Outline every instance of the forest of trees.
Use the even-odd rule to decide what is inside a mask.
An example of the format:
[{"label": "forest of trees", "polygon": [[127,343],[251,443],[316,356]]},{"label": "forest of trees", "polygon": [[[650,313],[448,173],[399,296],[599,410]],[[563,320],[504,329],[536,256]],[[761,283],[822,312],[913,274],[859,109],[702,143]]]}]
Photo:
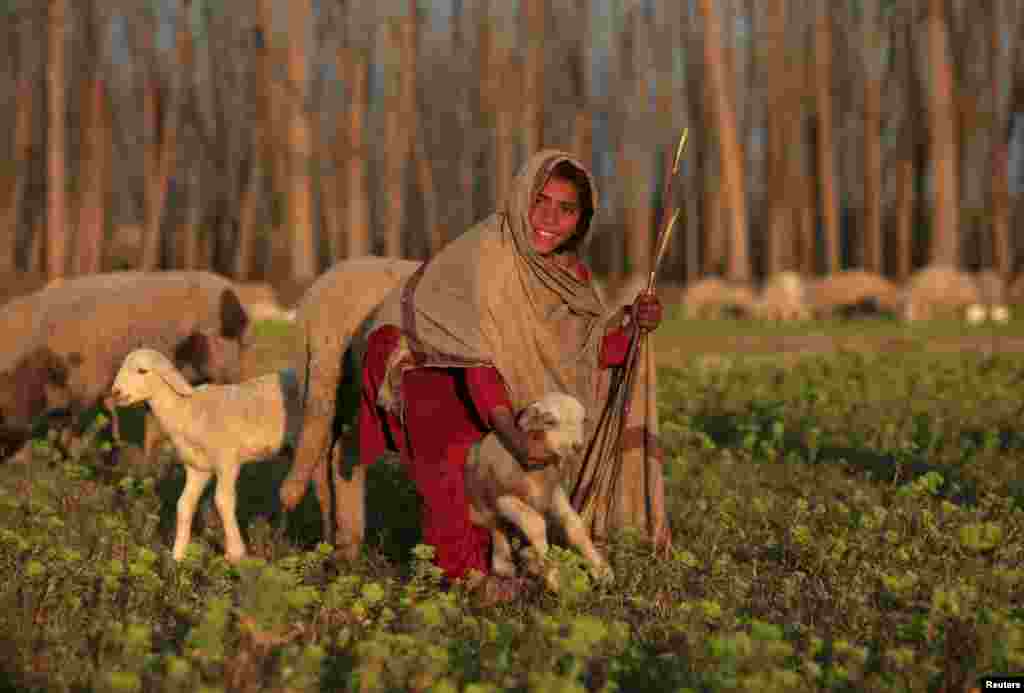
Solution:
[{"label": "forest of trees", "polygon": [[1024,251],[1024,195],[1015,192],[1024,164],[1011,145],[1024,149],[1024,0],[449,0],[443,4],[412,0],[4,0],[0,13],[0,271],[44,272],[51,277],[95,272],[107,267],[209,267],[240,280],[283,275],[306,281],[338,259],[372,253],[422,259],[494,208],[521,161],[542,145],[569,149],[594,166],[601,188],[600,234],[590,257],[597,270],[613,276],[649,266],[661,208],[662,178],[682,127],[690,128],[689,144],[676,189],[683,215],[662,275],[683,283],[711,273],[746,281],[788,269],[816,275],[857,266],[900,280],[927,263],[994,269],[1009,279]]}]

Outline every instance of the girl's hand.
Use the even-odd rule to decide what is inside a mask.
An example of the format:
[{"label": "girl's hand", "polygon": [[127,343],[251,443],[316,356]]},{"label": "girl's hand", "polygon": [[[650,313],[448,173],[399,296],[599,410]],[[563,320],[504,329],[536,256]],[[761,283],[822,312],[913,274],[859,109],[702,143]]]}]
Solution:
[{"label": "girl's hand", "polygon": [[646,331],[653,331],[658,327],[662,319],[662,307],[660,302],[655,293],[644,290],[638,295],[634,311],[634,316],[639,327]]}]

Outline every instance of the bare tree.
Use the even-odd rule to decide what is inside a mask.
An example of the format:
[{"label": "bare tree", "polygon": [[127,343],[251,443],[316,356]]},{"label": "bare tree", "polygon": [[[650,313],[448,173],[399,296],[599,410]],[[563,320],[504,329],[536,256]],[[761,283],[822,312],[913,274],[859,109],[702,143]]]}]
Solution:
[{"label": "bare tree", "polygon": [[748,249],[746,208],[743,154],[738,139],[733,98],[722,53],[722,30],[715,3],[711,0],[700,0],[699,5],[705,28],[704,53],[709,86],[713,95],[719,141],[719,153],[730,214],[731,229],[727,271],[728,278],[743,281],[751,279],[751,267]]},{"label": "bare tree", "polygon": [[288,226],[292,235],[291,254],[292,278],[300,280],[312,279],[317,273],[317,258],[313,220],[313,186],[311,176],[312,171],[313,147],[310,119],[308,111],[308,65],[309,55],[308,36],[311,30],[312,0],[292,0],[287,5],[287,21],[288,31],[287,64],[289,103],[288,148]]},{"label": "bare tree", "polygon": [[525,30],[524,34],[525,54],[523,93],[523,123],[524,145],[528,156],[543,147],[543,119],[542,104],[544,100],[544,66],[547,5],[546,0],[522,0],[521,11],[525,18]]},{"label": "bare tree", "polygon": [[66,146],[65,118],[66,112],[65,97],[66,81],[65,58],[67,9],[67,0],[48,0],[48,39],[47,94],[48,111],[47,150],[47,215],[46,274],[51,279],[63,277],[66,267]]},{"label": "bare tree", "polygon": [[[989,198],[992,252],[988,264],[1005,279],[1009,279],[1012,268],[1012,249],[1010,235],[1011,211],[1008,174],[1010,129],[1013,110],[1013,72],[1023,52],[1020,45],[1024,38],[1024,13],[1019,2],[1012,0],[993,0],[990,10],[988,78],[990,82],[990,107],[992,115],[991,124]],[[1004,32],[1009,32],[1009,41],[1003,42]]]},{"label": "bare tree", "polygon": [[883,271],[883,252],[881,207],[882,201],[882,152],[881,137],[882,115],[882,63],[883,55],[882,34],[878,26],[880,10],[879,0],[863,0],[861,4],[862,18],[861,22],[863,78],[863,146],[864,204],[861,233],[862,263],[866,270],[878,273]]},{"label": "bare tree", "polygon": [[819,206],[824,225],[826,268],[827,273],[839,272],[840,266],[840,243],[838,209],[835,182],[835,153],[833,135],[832,100],[832,27],[830,14],[825,3],[817,3],[814,47],[816,70],[815,74],[817,119],[816,129],[817,137],[817,176],[820,181],[819,196]]},{"label": "bare tree", "polygon": [[934,191],[932,215],[930,263],[959,267],[960,257],[958,224],[959,218],[959,190],[953,74],[949,48],[949,21],[944,0],[929,0],[927,22],[929,80],[928,85],[928,112],[930,131],[930,153]]}]

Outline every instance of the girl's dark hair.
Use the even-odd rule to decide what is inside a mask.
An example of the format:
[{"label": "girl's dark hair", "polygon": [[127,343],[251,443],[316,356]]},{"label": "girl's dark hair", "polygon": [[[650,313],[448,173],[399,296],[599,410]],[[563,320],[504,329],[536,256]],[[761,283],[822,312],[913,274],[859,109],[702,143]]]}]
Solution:
[{"label": "girl's dark hair", "polygon": [[555,177],[567,180],[574,184],[578,192],[581,211],[580,217],[575,234],[565,245],[566,250],[575,250],[588,231],[594,214],[593,196],[589,178],[585,171],[579,168],[570,161],[563,160],[552,169],[548,177]]}]

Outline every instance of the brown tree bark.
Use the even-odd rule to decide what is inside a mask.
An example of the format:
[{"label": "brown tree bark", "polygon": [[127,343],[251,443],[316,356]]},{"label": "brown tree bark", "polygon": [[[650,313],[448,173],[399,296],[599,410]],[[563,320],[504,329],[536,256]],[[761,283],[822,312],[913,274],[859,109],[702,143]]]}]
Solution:
[{"label": "brown tree bark", "polygon": [[627,14],[620,51],[620,70],[617,82],[622,135],[619,139],[618,156],[618,180],[623,189],[625,222],[627,269],[629,273],[647,273],[651,270],[652,237],[652,210],[649,169],[651,117],[647,105],[648,34],[645,20],[635,7]]},{"label": "brown tree bark", "polygon": [[[1008,172],[1009,144],[1008,129],[1013,107],[1013,86],[1011,78],[1017,68],[1017,64],[1023,53],[1020,44],[1024,39],[1024,13],[1012,3],[1003,3],[996,0],[993,5],[990,17],[989,73],[991,81],[990,94],[992,114],[990,164],[992,172],[990,177],[988,194],[991,219],[991,249],[990,267],[1006,280],[1010,279],[1013,260],[1010,230],[1012,213]],[[1002,49],[1002,37],[1007,19],[1012,27],[1008,51]],[[1004,96],[1003,88],[1009,82],[1009,93]]]},{"label": "brown tree bark", "polygon": [[789,159],[791,146],[787,136],[793,116],[787,93],[790,77],[788,70],[786,31],[786,0],[770,0],[765,37],[767,44],[766,57],[768,61],[767,78],[767,138],[768,146],[766,178],[767,182],[767,226],[765,235],[767,246],[765,270],[767,276],[772,276],[785,268],[786,247],[792,226],[793,216],[790,201]]},{"label": "brown tree bark", "polygon": [[738,139],[731,84],[722,59],[722,31],[714,0],[700,0],[699,6],[705,25],[704,52],[707,76],[713,96],[719,136],[719,149],[726,194],[730,210],[730,243],[726,275],[730,279],[740,281],[751,280],[751,268],[747,240],[747,210],[746,206],[743,155]]},{"label": "brown tree bark", "polygon": [[526,19],[525,56],[523,94],[523,133],[525,150],[528,156],[542,148],[543,144],[543,121],[544,81],[546,6],[546,0],[523,0],[522,11]]},{"label": "brown tree bark", "polygon": [[820,181],[819,203],[824,229],[826,272],[832,273],[840,271],[840,244],[838,212],[835,182],[835,157],[833,133],[832,98],[832,31],[831,20],[827,7],[822,3],[818,9],[814,36],[816,101],[817,113],[817,176]]},{"label": "brown tree bark", "polygon": [[879,13],[879,0],[862,0],[862,22],[864,97],[863,129],[864,203],[862,225],[862,261],[864,269],[878,273],[883,271],[883,249],[881,204],[882,192],[882,153],[881,138],[882,116],[882,55],[879,41],[880,33],[877,25]]},{"label": "brown tree bark", "polygon": [[350,48],[345,62],[347,69],[345,75],[347,84],[350,90],[347,139],[348,148],[345,180],[347,189],[345,206],[347,211],[347,256],[356,258],[372,252],[369,199],[366,176],[367,160],[364,123],[368,105],[367,84],[367,62],[363,52]]},{"label": "brown tree bark", "polygon": [[391,22],[386,29],[388,44],[387,54],[384,140],[387,144],[383,151],[384,169],[382,184],[384,212],[383,226],[386,256],[401,257],[403,253],[403,224],[407,201],[405,195],[407,183],[406,175],[413,150],[416,117],[414,107],[416,83],[415,79],[416,61],[414,57],[416,22],[414,1],[407,13]]},{"label": "brown tree bark", "polygon": [[511,58],[511,48],[508,44],[508,38],[497,28],[498,20],[492,10],[493,5],[484,0],[486,10],[481,13],[480,43],[482,56],[481,77],[483,84],[482,92],[484,111],[488,113],[493,132],[490,176],[492,207],[499,210],[510,187],[515,159],[514,104],[518,90],[515,86],[523,76]]},{"label": "brown tree bark", "polygon": [[306,103],[308,92],[308,47],[306,38],[311,26],[312,11],[311,0],[291,0],[287,4],[287,21],[289,32],[287,47],[288,102],[290,115],[287,132],[288,138],[288,190],[287,217],[291,240],[291,273],[293,279],[308,280],[316,276],[318,269],[313,212],[313,188],[312,175],[313,153],[312,130]]},{"label": "brown tree bark", "polygon": [[902,282],[908,279],[912,272],[914,211],[915,202],[914,181],[915,176],[913,158],[906,156],[901,156],[896,165],[897,187],[896,220],[895,277],[897,281]]},{"label": "brown tree bark", "polygon": [[110,170],[111,146],[110,121],[104,80],[97,74],[90,79],[83,93],[83,135],[80,174],[81,181],[78,204],[78,217],[72,261],[72,275],[82,275],[96,273],[101,270]]},{"label": "brown tree bark", "polygon": [[18,243],[18,234],[29,173],[29,167],[32,147],[35,98],[34,86],[29,78],[23,77],[18,80],[16,87],[17,92],[15,126],[13,135],[14,153],[7,196],[3,204],[3,216],[0,222],[0,238],[3,244],[0,248],[0,271],[10,272],[16,270],[16,258]]},{"label": "brown tree bark", "polygon": [[930,130],[930,154],[934,195],[931,212],[932,226],[929,259],[932,264],[959,267],[960,257],[958,222],[959,209],[958,153],[956,139],[956,118],[952,67],[949,56],[948,24],[944,0],[928,0],[927,34],[929,72],[928,111]]},{"label": "brown tree bark", "polygon": [[47,276],[50,280],[65,276],[66,264],[67,227],[66,176],[65,86],[66,82],[65,67],[67,0],[49,0],[48,10],[47,95],[48,108],[47,155],[47,178],[46,269]]}]

